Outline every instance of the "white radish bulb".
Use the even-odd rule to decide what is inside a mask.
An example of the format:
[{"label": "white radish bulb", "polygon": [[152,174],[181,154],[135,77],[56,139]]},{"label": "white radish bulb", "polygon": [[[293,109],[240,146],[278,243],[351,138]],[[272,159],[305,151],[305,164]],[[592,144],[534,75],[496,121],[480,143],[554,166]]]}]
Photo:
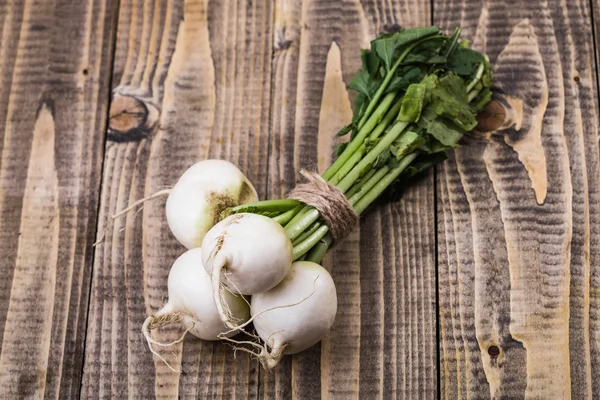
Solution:
[{"label": "white radish bulb", "polygon": [[277,285],[286,275],[291,267],[293,246],[284,229],[278,223],[267,217],[255,214],[241,213],[229,216],[217,224],[206,234],[202,244],[202,254],[204,266],[211,277],[213,285],[213,293],[223,321],[230,327],[235,326],[227,312],[221,309],[222,305],[219,296],[220,287],[224,286],[234,293],[252,295],[266,291]]},{"label": "white radish bulb", "polygon": [[[202,264],[202,255],[200,247],[186,251],[176,260],[170,271],[168,279],[168,293],[169,299],[166,305],[159,311],[148,319],[144,326],[148,327],[148,331],[177,321],[192,334],[200,339],[213,341],[226,337],[230,337],[238,333],[226,327],[221,320],[215,304],[213,298],[211,281]],[[241,295],[236,296],[225,290],[223,296],[229,309],[234,317],[239,321],[247,321],[250,315],[249,307],[245,299]]]},{"label": "white radish bulb", "polygon": [[188,249],[201,246],[205,233],[218,221],[220,213],[226,208],[258,201],[258,197],[255,189],[243,173],[234,165],[228,161],[209,159],[197,163],[184,172],[170,193],[166,203],[166,213],[168,224],[176,239]]},{"label": "white radish bulb", "polygon": [[261,338],[271,350],[269,354],[262,353],[261,358],[266,368],[273,368],[279,361],[284,354],[295,354],[311,347],[320,341],[330,329],[334,321],[337,310],[337,296],[335,286],[330,274],[323,267],[316,263],[307,261],[298,261],[293,263],[291,269],[282,282],[269,291],[252,296],[251,303],[251,309],[254,327]]}]

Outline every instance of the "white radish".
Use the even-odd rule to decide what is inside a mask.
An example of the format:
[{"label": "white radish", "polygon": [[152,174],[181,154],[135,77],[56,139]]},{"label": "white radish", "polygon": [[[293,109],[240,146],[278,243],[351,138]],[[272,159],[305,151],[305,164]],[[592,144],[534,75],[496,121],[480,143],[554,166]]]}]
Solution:
[{"label": "white radish", "polygon": [[200,246],[207,231],[218,222],[221,212],[227,208],[258,201],[258,197],[255,189],[243,173],[232,163],[222,160],[209,159],[196,163],[183,173],[176,184],[170,192],[166,204],[166,215],[168,224],[175,238],[188,249]]},{"label": "white radish", "polygon": [[334,321],[337,310],[337,296],[335,286],[330,274],[323,267],[316,263],[307,261],[298,261],[293,263],[291,269],[282,282],[269,291],[252,296],[251,303],[252,321],[259,336],[272,351],[264,351],[259,357],[266,368],[273,368],[285,354],[295,354],[311,347],[320,341],[330,329]]},{"label": "white radish", "polygon": [[202,253],[204,266],[211,277],[215,302],[225,324],[232,329],[236,327],[231,315],[223,306],[223,286],[227,287],[230,291],[237,294],[252,295],[264,292],[276,286],[287,274],[291,266],[293,246],[282,226],[268,217],[247,213],[242,213],[229,216],[217,224],[206,234],[202,244]]},{"label": "white radish", "polygon": [[[164,361],[162,357],[152,349],[152,344],[165,347],[181,342],[188,332],[197,337],[204,340],[213,341],[230,337],[239,332],[228,329],[222,322],[213,299],[212,286],[210,278],[202,264],[202,253],[200,248],[195,248],[187,251],[176,260],[170,270],[168,280],[168,302],[163,308],[153,315],[147,318],[143,325],[142,331],[152,352]],[[250,314],[248,302],[242,296],[233,294],[226,290],[222,294],[225,305],[235,320],[241,322],[248,321]],[[174,342],[165,344],[156,341],[150,336],[150,331],[173,323],[178,323],[187,328],[182,337]]]}]

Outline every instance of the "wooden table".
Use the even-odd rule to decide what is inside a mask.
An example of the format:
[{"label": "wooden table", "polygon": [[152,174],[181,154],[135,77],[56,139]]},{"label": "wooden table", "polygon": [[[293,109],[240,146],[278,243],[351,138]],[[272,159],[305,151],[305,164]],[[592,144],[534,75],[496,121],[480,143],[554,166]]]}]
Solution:
[{"label": "wooden table", "polygon": [[[600,191],[597,70],[594,54],[594,21],[600,21],[600,1],[576,0],[279,0],[224,1],[180,0],[0,0],[0,393],[2,398],[129,398],[346,399],[499,398],[582,399],[600,395]],[[472,137],[439,168],[409,186],[398,202],[373,208],[357,228],[325,261],[337,284],[340,308],[331,334],[311,350],[286,358],[274,372],[264,372],[256,362],[220,343],[205,343],[190,337],[166,355],[185,371],[179,375],[151,357],[139,329],[144,319],[165,302],[168,268],[183,249],[171,236],[164,218],[164,198],[144,204],[143,210],[114,220],[109,217],[135,200],[173,184],[182,171],[196,161],[210,157],[232,160],[254,181],[261,198],[282,196],[295,185],[299,168],[318,167],[321,171],[331,160],[335,132],[351,118],[351,95],[344,86],[360,64],[359,49],[381,32],[398,26],[437,25],[448,31],[459,25],[475,48],[487,52],[495,67],[500,112],[505,114],[487,137]],[[181,331],[173,329],[157,334],[161,340],[176,337]],[[92,246],[105,231],[103,243]]]}]

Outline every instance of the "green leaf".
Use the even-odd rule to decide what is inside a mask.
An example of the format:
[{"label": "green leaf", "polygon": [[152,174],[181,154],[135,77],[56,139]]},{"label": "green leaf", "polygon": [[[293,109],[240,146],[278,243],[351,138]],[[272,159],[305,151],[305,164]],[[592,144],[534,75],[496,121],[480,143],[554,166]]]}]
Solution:
[{"label": "green leaf", "polygon": [[447,57],[437,54],[433,52],[428,52],[426,53],[412,53],[407,56],[403,62],[403,64],[445,64],[447,61]]},{"label": "green leaf", "polygon": [[481,81],[484,87],[491,87],[492,83],[492,75],[493,75],[492,71],[492,67],[490,63],[486,60],[485,62],[484,71]]},{"label": "green leaf", "polygon": [[413,84],[407,89],[406,93],[402,99],[402,104],[400,112],[397,119],[404,122],[414,122],[419,119],[422,110],[426,104],[427,90],[426,86],[422,84]]},{"label": "green leaf", "polygon": [[363,94],[369,98],[371,98],[371,82],[369,74],[364,70],[361,69],[355,74],[349,83],[347,87],[358,92]]},{"label": "green leaf", "polygon": [[413,131],[404,131],[400,137],[396,139],[390,147],[391,152],[398,160],[404,156],[420,146],[424,141],[422,137],[417,133]]},{"label": "green leaf", "polygon": [[454,148],[462,137],[464,135],[465,131],[455,124],[450,120],[446,118],[441,117],[436,119],[429,124],[427,128],[427,132],[429,133],[442,144],[448,148],[446,149]]},{"label": "green leaf", "polygon": [[488,88],[484,88],[478,95],[470,104],[470,106],[474,113],[476,114],[483,110],[488,103],[492,100],[492,91]]},{"label": "green leaf", "polygon": [[382,137],[383,136],[385,136],[385,134],[381,136],[377,138],[373,139],[369,137],[365,139],[364,145],[365,145],[366,152],[368,152],[371,150],[381,141]]},{"label": "green leaf", "polygon": [[390,70],[397,46],[397,41],[396,34],[392,36],[378,39],[373,41],[371,45],[373,50],[375,51],[377,55],[383,62],[388,72]]},{"label": "green leaf", "polygon": [[379,69],[380,64],[380,60],[375,52],[363,49],[361,49],[361,57],[363,68],[363,70],[368,71],[369,75],[373,77]]},{"label": "green leaf", "polygon": [[429,75],[419,83],[410,85],[402,99],[402,103],[400,112],[397,119],[404,122],[416,122],[420,117],[422,110],[430,100],[430,93],[433,91],[437,84],[437,75]]},{"label": "green leaf", "polygon": [[393,65],[399,49],[427,37],[435,35],[439,32],[439,28],[430,26],[431,27],[420,27],[408,29],[392,34],[383,35],[371,42],[371,48],[377,55],[385,65],[387,71],[389,71]]},{"label": "green leaf", "polygon": [[463,76],[471,77],[476,71],[479,65],[485,60],[482,54],[473,50],[459,46],[448,58],[447,69]]},{"label": "green leaf", "polygon": [[355,123],[353,122],[343,127],[336,135],[338,137],[346,135],[348,132],[352,131],[355,127]]},{"label": "green leaf", "polygon": [[417,45],[407,56],[402,63],[405,64],[445,64],[447,61],[447,57],[442,53],[443,49],[447,42],[447,39],[441,38],[431,38],[433,39],[426,40]]},{"label": "green leaf", "polygon": [[422,155],[416,158],[414,162],[404,171],[403,175],[408,177],[412,177],[421,173],[441,163],[447,159],[446,153],[437,153],[429,155]]},{"label": "green leaf", "polygon": [[349,142],[342,142],[337,145],[334,150],[334,155],[336,156],[340,156],[343,152],[347,146]]},{"label": "green leaf", "polygon": [[398,73],[392,79],[388,85],[384,93],[385,94],[408,88],[412,84],[417,83],[420,81],[423,74],[422,70],[418,67],[414,66],[408,66],[403,68],[399,69]]},{"label": "green leaf", "polygon": [[431,91],[431,102],[430,106],[435,112],[438,115],[447,117],[464,130],[468,131],[474,128],[477,124],[474,114],[469,105],[466,91],[465,82],[456,74],[450,73],[439,79],[436,89]]},{"label": "green leaf", "polygon": [[368,96],[362,93],[359,93],[356,98],[355,103],[353,119],[353,122],[357,120],[361,117],[368,105]]},{"label": "green leaf", "polygon": [[448,40],[444,46],[441,53],[442,54],[446,57],[453,53],[456,48],[458,44],[458,40],[460,37],[462,30],[459,26],[454,31],[452,35]]},{"label": "green leaf", "polygon": [[376,168],[379,168],[385,165],[389,161],[391,157],[391,153],[389,148],[383,151],[376,159],[373,165],[375,169]]},{"label": "green leaf", "polygon": [[407,29],[403,31],[397,33],[396,46],[398,47],[413,43],[427,37],[435,35],[439,32],[439,28],[435,26],[428,26],[426,27],[419,27]]}]

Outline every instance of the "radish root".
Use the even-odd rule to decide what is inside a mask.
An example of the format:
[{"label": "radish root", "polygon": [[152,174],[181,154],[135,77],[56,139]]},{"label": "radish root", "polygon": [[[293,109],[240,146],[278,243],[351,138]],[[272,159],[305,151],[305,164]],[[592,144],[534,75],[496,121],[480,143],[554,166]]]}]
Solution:
[{"label": "radish root", "polygon": [[282,345],[275,347],[271,352],[267,351],[266,344],[264,350],[259,356],[259,360],[265,369],[269,370],[275,367],[280,361],[284,354],[285,349],[289,345],[286,343]]},{"label": "radish root", "polygon": [[[274,350],[270,351],[266,343],[262,344],[250,341],[239,341],[229,338],[223,337],[224,339],[237,345],[238,346],[233,346],[234,354],[238,351],[242,351],[248,353],[254,359],[259,360],[265,369],[269,370],[275,367],[280,361],[284,354],[285,350],[288,345],[287,343],[275,347]],[[255,350],[249,349],[243,346],[246,345],[252,346]],[[274,332],[272,335],[279,332]],[[270,336],[267,341],[270,340]]]},{"label": "radish root", "polygon": [[[317,276],[313,282],[313,288],[312,292],[302,299],[294,303],[286,305],[272,307],[261,311],[257,313],[244,323],[237,326],[231,330],[218,335],[223,339],[238,346],[233,346],[234,352],[241,351],[248,353],[254,358],[259,360],[265,369],[269,370],[275,367],[280,361],[284,354],[287,344],[273,346],[273,350],[269,351],[268,343],[272,336],[280,331],[274,332],[261,345],[261,339],[258,335],[247,332],[244,328],[252,322],[258,316],[269,311],[296,306],[302,303],[315,294],[316,290],[316,282],[320,276]],[[247,341],[240,341],[226,337],[225,335],[238,330],[245,333],[259,342]],[[245,345],[251,346],[256,350],[241,347]]]},{"label": "radish root", "polygon": [[236,319],[230,309],[225,298],[225,286],[221,281],[221,273],[225,268],[224,262],[216,265],[213,261],[211,279],[213,287],[213,295],[217,310],[222,321],[230,329],[229,333],[237,330],[239,325],[236,324]]},{"label": "radish root", "polygon": [[[226,266],[227,262],[225,259],[216,261],[217,256],[223,245],[224,235],[217,238],[217,243],[212,250],[208,259],[208,263],[210,263],[211,275],[211,279],[213,290],[213,296],[215,304],[221,320],[230,330],[226,333],[229,333],[237,330],[239,320],[235,318],[225,298],[225,292],[226,288],[221,279],[221,273],[227,277]],[[246,302],[248,301],[244,298]]]},{"label": "radish root", "polygon": [[297,302],[290,304],[281,306],[277,306],[266,309],[259,312],[255,314],[245,322],[226,332],[223,334],[227,334],[239,329],[247,333],[243,328],[250,324],[256,317],[270,311],[283,308],[287,308],[295,306],[300,304],[312,297],[316,291],[316,282],[320,276],[317,276],[313,282],[313,289],[311,293],[302,299]]},{"label": "radish root", "polygon": [[181,372],[174,369],[158,352],[154,350],[152,345],[163,347],[169,347],[182,342],[189,331],[194,328],[195,324],[193,320],[190,327],[186,329],[178,339],[169,343],[158,342],[152,338],[150,331],[154,329],[158,329],[176,322],[180,322],[182,318],[182,313],[170,313],[157,316],[155,315],[148,317],[144,322],[142,328],[142,332],[146,340],[151,353],[161,360],[168,368],[177,373]]},{"label": "radish root", "polygon": [[[133,203],[126,208],[111,216],[110,219],[114,221],[116,219],[128,213],[134,209],[138,206],[144,203],[170,194],[173,188],[167,188],[158,191],[152,194]],[[104,241],[106,234],[108,230],[108,225],[103,230],[102,234],[98,239],[92,246],[96,246]],[[135,213],[140,211],[142,208]]]}]

